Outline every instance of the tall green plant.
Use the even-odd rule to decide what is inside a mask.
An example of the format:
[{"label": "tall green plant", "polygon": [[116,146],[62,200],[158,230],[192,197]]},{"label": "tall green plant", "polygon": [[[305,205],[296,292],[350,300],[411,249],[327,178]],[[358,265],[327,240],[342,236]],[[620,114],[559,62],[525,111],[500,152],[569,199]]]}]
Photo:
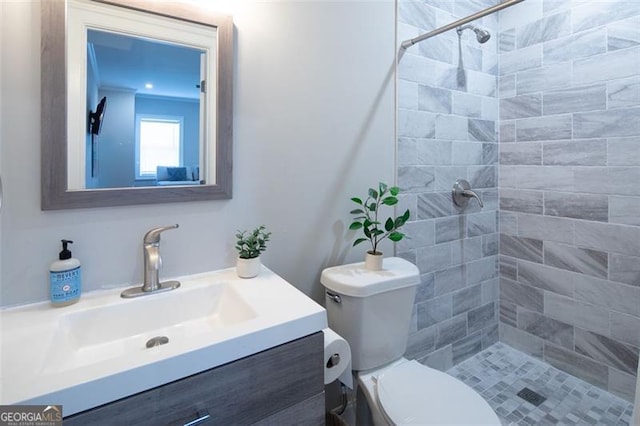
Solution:
[{"label": "tall green plant", "polygon": [[378,250],[378,246],[381,241],[387,238],[394,242],[402,240],[406,235],[398,230],[409,220],[410,214],[408,209],[401,215],[395,218],[392,216],[386,219],[383,224],[379,218],[380,207],[385,206],[393,206],[397,204],[398,200],[397,196],[400,191],[398,187],[390,187],[383,183],[379,183],[377,190],[369,187],[367,199],[363,202],[361,198],[354,197],[350,199],[360,207],[349,212],[355,216],[349,228],[352,230],[362,230],[365,237],[358,238],[354,241],[353,246],[369,241],[371,245],[370,254],[381,254]]}]

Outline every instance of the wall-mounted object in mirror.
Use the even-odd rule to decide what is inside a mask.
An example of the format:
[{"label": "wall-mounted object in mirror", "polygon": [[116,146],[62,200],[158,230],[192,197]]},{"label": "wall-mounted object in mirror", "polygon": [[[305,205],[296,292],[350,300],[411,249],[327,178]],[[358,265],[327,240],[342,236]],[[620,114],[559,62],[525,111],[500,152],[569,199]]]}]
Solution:
[{"label": "wall-mounted object in mirror", "polygon": [[[217,14],[195,4],[146,0],[42,0],[42,210],[221,199],[231,198],[232,136],[233,25],[231,17]],[[107,100],[110,113],[104,114]]]},{"label": "wall-mounted object in mirror", "polygon": [[90,127],[89,130],[91,134],[97,135],[100,133],[100,129],[103,121],[106,108],[106,101],[107,99],[105,95],[100,101],[96,108],[95,112],[90,110],[89,117],[89,123]]}]

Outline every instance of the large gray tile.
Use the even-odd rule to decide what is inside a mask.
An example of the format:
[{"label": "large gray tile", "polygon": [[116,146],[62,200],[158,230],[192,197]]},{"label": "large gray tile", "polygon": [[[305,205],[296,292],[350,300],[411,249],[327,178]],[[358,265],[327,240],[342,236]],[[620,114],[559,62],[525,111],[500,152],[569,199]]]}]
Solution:
[{"label": "large gray tile", "polygon": [[508,98],[504,98],[500,100],[500,119],[512,119],[529,117],[542,116],[542,96],[539,92],[535,94],[530,94],[517,96]]},{"label": "large gray tile", "polygon": [[604,195],[578,194],[558,192],[546,192],[544,200],[544,211],[546,215],[588,220],[604,222],[608,222],[608,197]]},{"label": "large gray tile", "polygon": [[487,212],[475,213],[467,215],[467,235],[471,237],[495,233],[497,225],[497,212],[493,211],[489,211]]},{"label": "large gray tile", "polygon": [[607,104],[609,109],[631,107],[640,105],[640,77],[636,76],[631,78],[611,81],[607,83]]},{"label": "large gray tile", "polygon": [[451,251],[449,246],[445,244],[437,244],[437,245],[417,249],[416,254],[416,263],[421,273],[425,273],[447,269],[451,264]]},{"label": "large gray tile", "polygon": [[438,349],[461,339],[467,336],[467,323],[466,314],[462,314],[442,322],[437,325],[436,344],[436,349]]},{"label": "large gray tile", "polygon": [[421,166],[404,166],[402,167],[398,167],[398,186],[401,188],[402,192],[421,192],[433,190],[435,183],[435,173],[434,168],[429,166],[425,167]]},{"label": "large gray tile", "polygon": [[467,287],[466,278],[466,265],[459,265],[441,271],[437,271],[435,277],[435,294],[438,296],[453,292],[461,289]]},{"label": "large gray tile", "polygon": [[453,216],[449,217],[439,218],[435,219],[435,237],[436,243],[441,243],[466,238],[466,220],[465,216]]},{"label": "large gray tile", "polygon": [[578,85],[601,81],[605,81],[629,77],[637,75],[637,59],[640,54],[640,46],[619,50],[576,60],[573,64],[573,84]]},{"label": "large gray tile", "polygon": [[500,194],[500,209],[510,211],[526,213],[539,214],[543,214],[543,192],[539,191],[518,190],[506,189],[501,189]]},{"label": "large gray tile", "polygon": [[574,293],[574,274],[568,271],[530,262],[520,260],[517,262],[518,278],[519,282],[525,284],[555,293],[573,297]]},{"label": "large gray tile", "polygon": [[482,335],[481,331],[476,331],[476,332],[452,343],[453,364],[457,364],[474,355],[482,350]]},{"label": "large gray tile", "polygon": [[451,91],[424,85],[420,85],[418,93],[418,109],[422,111],[450,114],[452,111],[452,98]]},{"label": "large gray tile", "polygon": [[516,132],[515,125],[515,121],[507,121],[501,120],[499,130],[499,140],[502,144],[502,142],[515,142]]},{"label": "large gray tile", "polygon": [[468,139],[478,141],[496,141],[496,137],[495,122],[491,120],[473,119],[469,119],[468,124]]},{"label": "large gray tile", "polygon": [[534,239],[507,235],[502,233],[500,236],[500,254],[534,262],[542,263],[543,245],[542,241]]},{"label": "large gray tile", "polygon": [[499,327],[500,335],[500,340],[516,349],[535,357],[541,359],[543,358],[543,339],[525,332],[507,324],[501,322]]},{"label": "large gray tile", "polygon": [[542,63],[542,45],[534,45],[532,46],[515,50],[502,54],[500,58],[500,76],[526,70],[540,67]]},{"label": "large gray tile", "polygon": [[607,143],[606,139],[596,139],[592,140],[588,140],[565,142],[549,142],[543,144],[543,149],[544,165],[550,165],[566,166],[577,165],[596,165],[598,166],[605,165],[607,160]]},{"label": "large gray tile", "polygon": [[418,219],[428,219],[440,217],[450,216],[454,213],[453,204],[450,192],[437,192],[431,193],[419,194],[417,199]]},{"label": "large gray tile", "polygon": [[452,346],[448,345],[441,348],[430,353],[424,357],[419,360],[419,362],[432,368],[436,369],[440,371],[445,371],[449,369],[453,366],[453,359]]},{"label": "large gray tile", "polygon": [[570,244],[574,244],[574,225],[573,220],[566,218],[518,213],[517,236],[536,239],[546,241],[552,241]]},{"label": "large gray tile", "polygon": [[625,138],[609,138],[608,141],[607,151],[608,157],[608,164],[618,166],[640,166],[640,137],[627,137]]},{"label": "large gray tile", "polygon": [[431,113],[400,108],[398,111],[398,136],[403,137],[434,138],[435,134],[436,122],[435,115]]},{"label": "large gray tile", "polygon": [[524,285],[505,279],[501,279],[500,284],[500,293],[501,303],[510,304],[526,308],[526,309],[542,313],[543,311],[543,291],[533,287]]},{"label": "large gray tile", "polygon": [[431,327],[422,329],[415,333],[410,334],[408,338],[407,349],[405,353],[405,356],[410,359],[419,358],[424,356],[435,349],[436,334],[437,330],[435,325]]},{"label": "large gray tile", "polygon": [[432,59],[450,64],[454,64],[454,40],[446,37],[434,37],[421,41],[417,46],[419,54]]},{"label": "large gray tile", "polygon": [[[557,116],[516,119],[516,139],[518,142],[525,141],[563,140],[572,138],[572,117],[569,115],[561,115]],[[588,123],[595,121],[595,119],[587,120],[588,116],[583,119]]]},{"label": "large gray tile", "polygon": [[640,3],[634,1],[620,0],[609,0],[605,2],[585,2],[572,10],[572,17],[573,31],[576,32],[604,25],[631,16],[636,15],[640,13]]},{"label": "large gray tile", "polygon": [[517,327],[517,312],[516,314],[517,305],[513,303],[506,302],[502,300],[499,303],[499,321],[501,325],[505,324],[515,328]]},{"label": "large gray tile", "polygon": [[[635,108],[617,109],[604,111],[577,113],[574,116],[574,137],[580,138],[619,137],[640,135],[640,120],[636,120],[640,113],[640,106]],[[638,54],[640,58],[640,50]]]},{"label": "large gray tile", "polygon": [[398,21],[426,30],[436,26],[436,14],[434,9],[426,7],[420,2],[408,1],[400,1],[398,4]]},{"label": "large gray tile", "polygon": [[640,197],[631,197],[609,196],[609,222],[629,225],[640,226]]},{"label": "large gray tile", "polygon": [[572,191],[575,189],[574,180],[574,173],[571,168],[552,166],[527,166],[517,168],[517,188],[560,191]]},{"label": "large gray tile", "polygon": [[467,238],[454,241],[449,243],[451,250],[451,260],[453,265],[461,264],[482,258],[482,238],[477,237],[475,238]]},{"label": "large gray tile", "polygon": [[571,75],[567,73],[565,64],[555,64],[520,72],[517,74],[516,85],[516,90],[518,95],[522,95],[537,92],[568,88],[571,84]]},{"label": "large gray tile", "polygon": [[466,288],[451,294],[452,300],[452,315],[454,316],[468,311],[481,305],[481,285],[474,285],[474,286]]},{"label": "large gray tile", "polygon": [[620,397],[628,401],[633,401],[635,396],[636,386],[636,375],[625,373],[610,367],[609,370],[609,376],[608,389],[611,393]]},{"label": "large gray tile", "polygon": [[480,118],[482,113],[482,97],[458,91],[452,91],[453,109],[453,113],[460,116]]},{"label": "large gray tile", "polygon": [[468,140],[468,119],[464,117],[438,114],[435,120],[435,136],[437,139]]},{"label": "large gray tile", "polygon": [[603,334],[610,334],[609,316],[610,311],[599,306],[575,300],[575,299],[550,292],[545,292],[544,297],[544,314],[549,317],[553,318],[568,324],[587,330]]},{"label": "large gray tile", "polygon": [[640,44],[640,15],[613,22],[607,26],[608,32],[607,44],[610,51],[614,50],[623,49],[638,45]]},{"label": "large gray tile", "polygon": [[584,167],[577,166],[573,168],[575,190],[580,192],[610,195],[640,196],[640,186],[635,184],[640,178],[640,167]]},{"label": "large gray tile", "polygon": [[571,33],[570,11],[564,11],[556,14],[551,15],[525,25],[517,29],[516,35],[517,47],[521,48],[546,41],[553,40]]},{"label": "large gray tile", "polygon": [[578,248],[563,244],[552,242],[545,242],[544,247],[544,264],[547,265],[600,278],[607,278],[608,262],[607,253],[594,250]]},{"label": "large gray tile", "polygon": [[607,49],[606,42],[606,28],[599,28],[593,30],[577,33],[570,36],[561,38],[544,43],[543,50],[543,57],[544,63],[548,65],[586,57],[598,54],[605,53]]},{"label": "large gray tile", "polygon": [[612,312],[611,317],[611,334],[615,339],[635,346],[640,346],[640,318],[636,316]]},{"label": "large gray tile", "polygon": [[575,333],[575,351],[600,362],[631,374],[635,374],[638,366],[638,348],[629,346],[607,337],[591,332],[576,328]]},{"label": "large gray tile", "polygon": [[517,320],[518,328],[558,345],[572,350],[574,343],[573,339],[574,327],[570,325],[543,315],[537,312],[531,311],[517,307]]},{"label": "large gray tile", "polygon": [[471,333],[485,328],[497,323],[496,312],[496,306],[494,302],[490,302],[471,310],[467,313],[468,323],[468,331]]},{"label": "large gray tile", "polygon": [[623,254],[613,253],[610,256],[609,264],[610,270],[609,275],[609,279],[613,281],[629,284],[640,288],[640,257],[634,256],[628,256]]},{"label": "large gray tile", "polygon": [[606,388],[608,381],[608,369],[606,365],[602,364],[563,348],[549,343],[545,343],[544,348],[544,360],[556,367],[599,387]]},{"label": "large gray tile", "polygon": [[575,224],[576,245],[611,252],[640,257],[640,228],[631,226],[612,224],[605,224],[590,222],[577,221]]},{"label": "large gray tile", "polygon": [[576,299],[581,300],[604,307],[610,310],[633,315],[640,317],[640,288],[583,275],[579,275],[575,277],[575,293]]},{"label": "large gray tile", "polygon": [[540,165],[542,162],[542,144],[538,142],[529,142],[525,143],[500,143],[500,165]]},{"label": "large gray tile", "polygon": [[492,279],[498,276],[498,260],[497,256],[491,256],[467,263],[467,284],[469,285],[478,284],[487,280]]},{"label": "large gray tile", "polygon": [[501,278],[506,278],[513,281],[518,281],[518,259],[501,255],[499,257],[499,270]]},{"label": "large gray tile", "polygon": [[476,142],[452,142],[452,158],[453,164],[460,165],[478,165],[483,164],[484,144],[480,144]]},{"label": "large gray tile", "polygon": [[518,231],[517,224],[518,214],[514,212],[501,209],[499,212],[499,232],[511,235],[517,235]]},{"label": "large gray tile", "polygon": [[416,305],[417,313],[417,320],[418,330],[420,330],[432,326],[452,317],[452,299],[451,294],[442,296],[419,303]]},{"label": "large gray tile", "polygon": [[417,248],[427,246],[432,246],[435,242],[435,233],[433,220],[418,220],[416,221],[411,221],[405,224],[403,228],[403,233],[404,231],[409,238],[405,238],[396,244],[397,251],[406,251]]},{"label": "large gray tile", "polygon": [[571,112],[578,112],[600,110],[606,109],[607,105],[607,86],[603,83],[587,86],[580,86],[554,91],[548,91],[544,93],[542,105],[542,110],[544,115],[559,114]]}]

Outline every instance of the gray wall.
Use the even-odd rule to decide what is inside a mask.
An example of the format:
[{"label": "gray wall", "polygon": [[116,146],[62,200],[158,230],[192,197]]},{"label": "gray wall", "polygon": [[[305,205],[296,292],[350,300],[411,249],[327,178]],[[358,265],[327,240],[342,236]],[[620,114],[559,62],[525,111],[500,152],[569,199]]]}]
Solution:
[{"label": "gray wall", "polygon": [[61,237],[74,240],[73,254],[82,261],[84,291],[139,284],[143,276],[141,242],[144,233],[153,226],[178,223],[181,227],[162,238],[163,263],[162,278],[231,267],[235,264],[234,231],[266,224],[274,234],[262,261],[306,294],[324,301],[319,275],[324,266],[363,260],[362,248],[349,249],[354,238],[346,233],[353,203],[349,200],[380,180],[392,183],[395,173],[394,115],[395,5],[391,2],[274,2],[248,1],[244,2],[217,2],[209,7],[234,17],[235,32],[234,79],[234,192],[232,200],[41,212],[40,207],[40,15],[38,2],[1,2],[0,53],[2,57],[1,104],[2,173],[4,194],[1,219],[2,255],[0,306],[48,300],[47,272],[50,262],[57,257]]},{"label": "gray wall", "polygon": [[564,1],[526,2],[500,16],[500,257],[501,272],[500,339],[602,388],[633,401],[640,340],[640,1]]},{"label": "gray wall", "polygon": [[[398,71],[398,183],[403,191],[402,208],[411,208],[412,220],[405,228],[410,238],[397,245],[398,254],[416,263],[422,275],[417,293],[407,356],[444,370],[496,342],[498,338],[498,310],[497,158],[496,121],[498,117],[496,38],[484,44],[477,43],[472,32],[464,32],[459,46],[457,32],[452,31],[413,46],[400,55]],[[398,6],[399,34],[398,43],[491,5],[491,1],[428,2],[400,1]],[[467,179],[483,199],[485,206],[481,211],[475,200],[464,210],[456,209],[451,200],[451,188],[457,178]],[[497,16],[484,18],[482,25],[496,33]]]}]

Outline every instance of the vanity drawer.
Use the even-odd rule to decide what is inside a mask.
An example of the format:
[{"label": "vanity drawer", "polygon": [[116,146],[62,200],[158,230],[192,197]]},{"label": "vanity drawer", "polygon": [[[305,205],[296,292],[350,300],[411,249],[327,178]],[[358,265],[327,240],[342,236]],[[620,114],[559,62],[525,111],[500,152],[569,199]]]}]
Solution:
[{"label": "vanity drawer", "polygon": [[318,419],[324,420],[323,346],[324,342],[322,331],[244,358],[203,372],[63,419],[65,425],[149,425],[186,424],[208,413],[209,417],[200,424],[240,425],[261,424],[280,424],[288,418],[294,424],[316,424]]}]

